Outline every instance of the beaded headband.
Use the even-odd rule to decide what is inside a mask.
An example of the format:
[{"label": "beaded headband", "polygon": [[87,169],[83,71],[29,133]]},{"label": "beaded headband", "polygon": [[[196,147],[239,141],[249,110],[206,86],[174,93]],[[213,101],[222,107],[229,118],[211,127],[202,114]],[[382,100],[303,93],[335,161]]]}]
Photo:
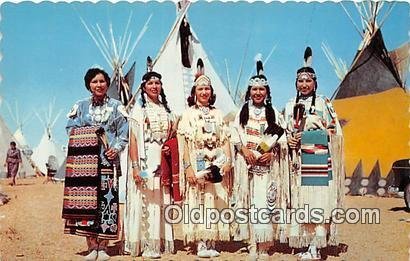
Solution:
[{"label": "beaded headband", "polygon": [[262,78],[257,77],[255,78],[250,79],[248,85],[251,86],[268,86],[268,81]]},{"label": "beaded headband", "polygon": [[158,77],[153,75],[154,76],[148,77],[150,78],[144,79],[143,78],[142,83],[148,82],[150,80],[162,80]]},{"label": "beaded headband", "polygon": [[299,74],[298,72],[296,79],[300,80],[298,79],[304,80],[311,79],[315,80],[316,78],[316,77],[315,73],[307,72],[300,72]]},{"label": "beaded headband", "polygon": [[194,85],[195,86],[209,86],[211,85],[211,81],[209,77],[205,75],[201,75],[195,80]]}]

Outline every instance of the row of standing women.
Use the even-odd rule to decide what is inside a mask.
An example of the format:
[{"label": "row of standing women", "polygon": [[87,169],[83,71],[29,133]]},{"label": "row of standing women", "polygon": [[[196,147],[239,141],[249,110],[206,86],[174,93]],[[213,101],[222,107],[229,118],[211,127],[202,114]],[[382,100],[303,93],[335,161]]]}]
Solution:
[{"label": "row of standing women", "polygon": [[[148,258],[159,258],[163,252],[174,253],[174,233],[172,224],[165,221],[164,209],[173,204],[178,204],[189,210],[195,209],[214,210],[220,213],[226,210],[244,211],[253,208],[257,211],[268,210],[268,215],[272,216],[275,210],[285,210],[303,208],[307,203],[310,208],[323,208],[323,221],[314,223],[309,220],[301,222],[292,217],[288,223],[285,215],[280,215],[277,221],[263,222],[259,218],[246,222],[199,221],[183,217],[182,230],[185,244],[193,245],[198,257],[218,257],[217,242],[234,240],[248,242],[249,256],[253,258],[267,256],[267,252],[275,240],[286,242],[293,248],[309,248],[298,256],[304,260],[320,259],[319,248],[337,244],[337,231],[331,215],[332,208],[341,207],[341,130],[335,113],[328,99],[316,94],[317,84],[315,72],[309,63],[311,52],[309,47],[305,55],[305,65],[297,71],[296,84],[297,96],[289,101],[282,114],[271,104],[271,91],[261,62],[257,62],[257,74],[250,78],[244,104],[230,125],[224,121],[222,112],[213,106],[216,98],[210,78],[199,70],[187,101],[189,106],[179,121],[169,108],[159,72],[149,71],[142,77],[140,98],[128,114],[120,103],[108,97],[106,93],[110,82],[108,75],[101,69],[90,69],[84,78],[87,89],[91,91],[92,97],[76,103],[68,116],[67,130],[70,135],[64,196],[63,216],[66,220],[64,232],[87,237],[89,254],[85,258],[89,260],[108,260],[107,245],[109,239],[117,239],[120,229],[125,239],[124,250],[134,256],[141,255]],[[126,146],[129,141],[129,158],[123,227],[119,227],[118,179],[121,172],[119,154]],[[188,211],[182,215],[192,214]]]}]

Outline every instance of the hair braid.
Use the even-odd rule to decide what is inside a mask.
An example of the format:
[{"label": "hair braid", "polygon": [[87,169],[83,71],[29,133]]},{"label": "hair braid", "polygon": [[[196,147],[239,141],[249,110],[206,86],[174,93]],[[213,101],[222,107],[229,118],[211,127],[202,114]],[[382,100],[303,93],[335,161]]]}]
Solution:
[{"label": "hair braid", "polygon": [[241,110],[240,113],[240,124],[243,128],[246,125],[249,119],[249,101],[246,101],[244,105],[243,105]]},{"label": "hair braid", "polygon": [[146,107],[146,103],[147,103],[144,93],[145,95],[145,91],[143,87],[141,87],[141,96],[142,104],[142,108],[145,108]]},{"label": "hair braid", "polygon": [[160,94],[162,103],[166,111],[166,112],[170,113],[171,111],[168,105],[168,104],[165,93],[163,88],[161,88],[161,90]]},{"label": "hair braid", "polygon": [[315,108],[316,92],[316,86],[312,93],[312,100],[311,105],[309,109],[309,113],[312,114],[315,112]]},{"label": "hair braid", "polygon": [[[266,118],[268,125],[268,127],[274,125],[272,124],[276,124],[276,121],[275,112],[272,106],[271,99],[270,87],[266,85],[267,93],[265,108],[265,112]],[[265,131],[266,132],[267,128]]]}]

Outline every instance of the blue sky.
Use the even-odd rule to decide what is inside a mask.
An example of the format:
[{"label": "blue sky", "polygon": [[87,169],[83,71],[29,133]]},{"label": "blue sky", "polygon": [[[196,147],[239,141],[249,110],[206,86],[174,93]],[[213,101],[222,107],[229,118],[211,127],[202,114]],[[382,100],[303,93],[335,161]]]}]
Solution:
[{"label": "blue sky", "polygon": [[[140,79],[145,69],[145,59],[148,54],[154,58],[166,38],[175,19],[175,5],[171,2],[128,3],[124,2],[114,4],[107,2],[93,3],[55,3],[45,2],[38,4],[25,2],[21,3],[3,3],[0,8],[1,14],[0,30],[2,34],[0,45],[2,56],[0,67],[1,76],[0,91],[3,101],[0,112],[13,133],[16,127],[3,102],[8,102],[13,106],[17,100],[22,117],[36,111],[43,115],[51,100],[55,99],[54,115],[62,109],[62,113],[53,130],[54,138],[59,144],[65,144],[67,138],[64,128],[66,121],[65,116],[75,101],[89,95],[84,86],[83,77],[87,69],[96,64],[102,66],[111,74],[111,70],[80,21],[80,16],[90,25],[100,24],[104,32],[108,32],[108,24],[112,22],[116,38],[123,34],[129,15],[133,13],[130,29],[135,37],[139,32],[149,15],[153,14],[146,33],[131,57],[126,70],[134,59],[137,63],[136,82]],[[270,83],[274,105],[280,110],[287,100],[295,94],[294,83],[295,72],[301,66],[304,49],[308,45],[312,47],[314,55],[313,66],[318,74],[319,92],[330,97],[338,85],[339,81],[321,49],[321,43],[326,42],[332,49],[335,55],[350,64],[362,39],[339,3],[316,3],[275,2],[267,4],[260,2],[253,3],[239,2],[235,3],[205,2],[196,2],[191,5],[188,15],[190,23],[211,59],[222,79],[226,81],[225,59],[227,59],[231,82],[236,82],[237,77],[248,38],[250,39],[243,70],[244,70],[240,88],[246,88],[246,80],[250,75],[254,67],[254,56],[260,52],[265,58],[275,44],[276,48],[270,59],[265,65],[265,72]],[[397,2],[382,28],[384,38],[388,51],[398,47],[409,39],[409,3]],[[42,123],[34,116],[23,128],[26,138],[31,146],[37,146],[43,132]],[[359,27],[360,19],[352,1],[345,4]]]}]

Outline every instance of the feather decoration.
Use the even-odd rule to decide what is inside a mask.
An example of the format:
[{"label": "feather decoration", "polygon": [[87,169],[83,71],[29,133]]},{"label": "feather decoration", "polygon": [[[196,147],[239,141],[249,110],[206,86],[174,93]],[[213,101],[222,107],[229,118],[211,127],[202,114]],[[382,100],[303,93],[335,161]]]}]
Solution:
[{"label": "feather decoration", "polygon": [[258,53],[255,57],[254,59],[256,63],[256,75],[263,75],[264,71],[263,73],[262,55],[261,53]]},{"label": "feather decoration", "polygon": [[150,56],[148,56],[147,59],[147,72],[151,72],[153,68],[152,60]]},{"label": "feather decoration", "polygon": [[305,51],[304,56],[304,67],[311,67],[312,65],[312,49],[308,46]]},{"label": "feather decoration", "polygon": [[197,62],[197,69],[196,78],[199,77],[199,76],[204,74],[204,64],[202,59],[200,57]]},{"label": "feather decoration", "polygon": [[254,60],[255,62],[263,60],[262,59],[262,54],[261,53],[257,53],[254,58]]}]

